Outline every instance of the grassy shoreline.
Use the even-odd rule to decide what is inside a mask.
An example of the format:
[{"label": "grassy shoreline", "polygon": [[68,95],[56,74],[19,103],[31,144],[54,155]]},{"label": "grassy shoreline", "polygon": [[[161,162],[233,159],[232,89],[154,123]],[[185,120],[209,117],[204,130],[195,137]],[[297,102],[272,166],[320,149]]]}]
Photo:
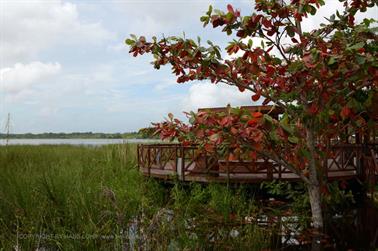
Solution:
[{"label": "grassy shoreline", "polygon": [[[36,250],[40,248],[51,250],[254,250],[282,248],[282,229],[287,227],[307,229],[309,214],[308,199],[300,184],[274,182],[253,188],[245,186],[231,188],[220,184],[201,185],[176,183],[170,186],[142,176],[137,169],[136,144],[121,144],[90,147],[66,145],[51,145],[29,146],[18,145],[0,146],[0,250]],[[328,208],[336,213],[349,206],[350,194],[338,189],[338,184],[331,184],[332,192],[328,198]],[[257,195],[262,189],[279,198],[287,198],[284,202],[277,200],[262,201]],[[281,220],[294,215],[297,223],[293,224],[289,222],[286,227]],[[353,236],[363,237],[370,235],[352,227]],[[265,218],[271,222],[267,224],[259,222]],[[304,231],[300,237],[306,237],[309,232]],[[368,241],[362,240],[364,245],[368,245]],[[289,233],[296,232],[287,228]],[[339,246],[343,249],[350,246]]]},{"label": "grassy shoreline", "polygon": [[[257,209],[251,200],[241,193],[228,191],[226,187],[217,185],[205,187],[194,185],[189,190],[178,184],[167,190],[162,184],[142,177],[136,168],[136,144],[108,145],[91,148],[80,146],[0,146],[0,246],[6,250],[19,248],[30,250],[42,247],[54,250],[94,250],[101,249],[122,250],[126,248],[135,249],[139,247],[150,250],[213,248],[242,248],[254,243],[254,250],[269,246],[271,241],[271,233],[253,224],[238,228],[239,237],[230,237],[229,233],[236,227],[231,224],[230,215],[234,217],[249,215]],[[215,239],[210,244],[208,241],[210,234]],[[187,220],[194,220],[190,225]]]}]

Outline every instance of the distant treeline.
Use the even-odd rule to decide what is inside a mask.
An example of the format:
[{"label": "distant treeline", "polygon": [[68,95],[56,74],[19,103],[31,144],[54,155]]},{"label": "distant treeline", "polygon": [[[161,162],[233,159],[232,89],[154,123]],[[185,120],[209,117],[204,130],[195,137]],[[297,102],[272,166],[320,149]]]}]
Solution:
[{"label": "distant treeline", "polygon": [[127,139],[132,139],[130,138],[137,139],[148,138],[147,134],[135,132],[117,133],[103,133],[83,132],[74,132],[70,133],[39,133],[35,134],[33,133],[11,134],[8,135],[0,132],[0,139],[4,139],[8,138],[13,139],[67,139],[79,138],[102,139],[114,139],[118,138]]}]

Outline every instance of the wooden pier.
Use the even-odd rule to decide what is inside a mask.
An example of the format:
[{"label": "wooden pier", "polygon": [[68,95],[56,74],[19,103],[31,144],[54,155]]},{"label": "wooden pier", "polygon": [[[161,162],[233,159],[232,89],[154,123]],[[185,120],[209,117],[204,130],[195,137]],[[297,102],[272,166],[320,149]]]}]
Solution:
[{"label": "wooden pier", "polygon": [[[264,181],[280,180],[295,181],[301,180],[297,175],[284,167],[267,158],[261,158],[254,161],[226,161],[204,153],[195,146],[183,146],[179,144],[150,144],[146,145],[137,145],[139,170],[146,176],[152,177],[164,180],[173,180],[178,179],[183,181],[208,182],[252,183],[258,183]],[[327,178],[331,180],[357,178],[374,182],[378,176],[378,166],[377,162],[378,156],[377,145],[342,144],[333,147],[334,155],[330,158],[323,161],[323,170]]]},{"label": "wooden pier", "polygon": [[[153,177],[164,180],[171,180],[178,179],[183,181],[210,182],[251,183],[258,183],[263,181],[280,180],[296,181],[300,180],[299,176],[281,165],[268,158],[260,158],[254,161],[243,160],[233,161],[226,161],[200,151],[196,146],[185,146],[178,144],[148,144],[146,145],[138,145],[138,162],[139,170],[146,176]],[[333,152],[332,157],[323,160],[323,175],[331,180],[357,178],[370,184],[371,188],[378,180],[378,141],[377,132],[378,128],[374,126],[373,130],[364,133],[352,132],[343,142],[338,139],[329,139],[328,146],[330,146]],[[276,120],[284,111],[276,107],[267,105],[268,106],[245,106],[240,108],[253,112],[267,113]],[[202,108],[197,111],[225,112],[229,108],[223,107],[216,108]],[[378,121],[378,111],[374,111],[371,115],[375,121]]]}]

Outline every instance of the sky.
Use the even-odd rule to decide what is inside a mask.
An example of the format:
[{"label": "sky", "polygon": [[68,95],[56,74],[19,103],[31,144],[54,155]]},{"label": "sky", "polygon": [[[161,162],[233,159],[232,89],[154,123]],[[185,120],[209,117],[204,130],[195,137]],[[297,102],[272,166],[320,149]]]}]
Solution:
[{"label": "sky", "polygon": [[[150,63],[153,58],[149,55],[135,58],[130,55],[124,41],[131,34],[160,37],[174,35],[183,35],[193,38],[200,36],[202,41],[211,40],[224,47],[231,38],[219,30],[209,27],[203,28],[199,19],[207,10],[210,4],[223,11],[228,3],[241,10],[242,15],[251,14],[253,7],[253,1],[241,0],[230,1],[220,0],[121,0],[114,1],[86,0],[77,1],[55,0],[0,0],[0,132],[4,131],[8,113],[11,117],[11,133],[72,132],[125,132],[136,131],[140,128],[149,126],[151,122],[162,121],[170,111],[180,118],[184,118],[183,111],[196,110],[201,107],[236,106],[253,104],[250,98],[252,94],[247,92],[241,93],[236,88],[220,84],[215,85],[207,82],[192,82],[178,85],[168,65],[156,71]],[[310,30],[325,21],[324,17],[332,14],[341,7],[337,0],[327,0],[326,5],[321,8],[315,16],[305,20],[304,29]],[[365,17],[378,19],[378,8],[359,15],[359,20]]]}]

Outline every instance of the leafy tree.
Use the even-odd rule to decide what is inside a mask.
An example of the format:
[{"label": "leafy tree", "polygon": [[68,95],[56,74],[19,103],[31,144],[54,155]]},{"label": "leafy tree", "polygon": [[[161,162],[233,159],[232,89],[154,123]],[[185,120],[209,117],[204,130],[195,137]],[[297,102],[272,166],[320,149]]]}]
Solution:
[{"label": "leafy tree", "polygon": [[[240,11],[227,4],[227,11],[213,10],[211,5],[205,16],[201,17],[204,26],[210,24],[215,28],[219,27],[228,35],[235,36],[225,49],[229,55],[229,59],[222,58],[220,47],[209,41],[204,45],[191,39],[176,37],[153,38],[149,42],[142,36],[138,38],[133,35],[126,41],[134,57],[148,52],[154,55],[153,65],[157,70],[163,65],[170,64],[179,83],[195,80],[209,80],[213,83],[223,83],[237,87],[241,91],[251,91],[252,100],[257,101],[263,98],[263,104],[273,104],[285,112],[279,120],[258,112],[252,113],[238,109],[230,109],[223,113],[213,113],[204,111],[188,114],[190,124],[186,124],[176,119],[170,114],[168,120],[155,126],[162,138],[178,138],[181,142],[190,144],[195,143],[200,145],[204,151],[215,152],[229,159],[246,158],[255,159],[262,155],[269,158],[295,173],[304,181],[309,194],[314,228],[323,228],[321,198],[326,180],[322,171],[322,160],[333,154],[327,139],[343,137],[342,131],[351,130],[365,132],[370,124],[374,126],[372,108],[377,95],[378,73],[378,43],[377,28],[373,27],[376,21],[372,19],[365,19],[360,23],[355,23],[355,14],[378,5],[377,0],[341,0],[345,8],[326,19],[327,23],[311,31],[303,31],[301,25],[303,20],[316,13],[318,8],[324,4],[324,0],[294,0],[288,1],[266,0],[256,0],[255,12],[247,16],[241,16]],[[262,39],[261,45],[254,45],[256,38]]]}]

